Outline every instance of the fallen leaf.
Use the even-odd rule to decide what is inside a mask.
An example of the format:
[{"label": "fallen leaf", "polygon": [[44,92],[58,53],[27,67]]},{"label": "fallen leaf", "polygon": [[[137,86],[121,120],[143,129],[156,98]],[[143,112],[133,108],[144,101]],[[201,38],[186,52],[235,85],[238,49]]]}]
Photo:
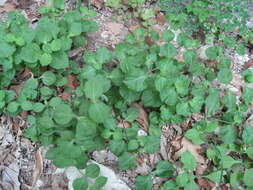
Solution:
[{"label": "fallen leaf", "polygon": [[64,101],[69,101],[71,98],[72,94],[69,93],[65,91],[59,95]]},{"label": "fallen leaf", "polygon": [[15,131],[19,131],[17,130],[21,127],[20,126],[18,122],[14,122],[12,126],[12,130]]},{"label": "fallen leaf", "polygon": [[250,59],[243,67],[243,69],[248,69],[248,68],[253,66],[253,59]]},{"label": "fallen leaf", "polygon": [[109,32],[115,35],[119,35],[122,31],[124,27],[123,24],[112,22],[111,22],[107,24],[107,29],[108,27]]},{"label": "fallen leaf", "polygon": [[75,90],[78,85],[77,80],[76,82],[76,77],[73,75],[69,75],[67,76],[68,82],[66,86],[67,87],[72,88],[70,89]]},{"label": "fallen leaf", "polygon": [[33,172],[32,181],[32,187],[34,187],[36,185],[37,181],[41,175],[43,170],[43,161],[42,156],[40,150],[38,150],[35,154],[35,167]]},{"label": "fallen leaf", "polygon": [[134,105],[133,103],[133,107],[136,107],[139,111],[139,115],[137,119],[136,120],[138,123],[144,127],[145,132],[148,132],[148,128],[149,124],[148,120],[148,116],[146,112],[143,107],[139,104],[135,103]]},{"label": "fallen leaf", "polygon": [[130,128],[131,126],[131,124],[129,122],[125,121],[123,121],[123,127],[126,128]]},{"label": "fallen leaf", "polygon": [[140,155],[137,155],[136,158],[137,163],[140,165],[144,163],[144,162]]},{"label": "fallen leaf", "polygon": [[203,174],[203,173],[207,167],[204,157],[199,154],[201,147],[198,145],[193,144],[192,142],[183,137],[180,144],[181,144],[181,149],[175,153],[175,159],[178,159],[182,153],[188,150],[195,158],[198,164],[195,173],[196,171],[196,175],[200,175]]},{"label": "fallen leaf", "polygon": [[151,37],[148,36],[146,37],[145,38],[146,45],[147,43],[150,47],[151,46],[155,44],[152,40]]},{"label": "fallen leaf", "polygon": [[165,16],[161,13],[158,13],[156,17],[157,24],[161,25],[161,26],[165,24],[166,20]]},{"label": "fallen leaf", "polygon": [[208,189],[213,188],[215,187],[215,183],[212,182],[205,178],[198,178],[197,181],[200,188]]},{"label": "fallen leaf", "polygon": [[138,24],[134,25],[133,25],[129,27],[129,31],[132,33],[134,33],[136,29],[142,27]]},{"label": "fallen leaf", "polygon": [[6,3],[2,6],[4,7],[0,9],[0,12],[7,12],[16,11],[16,6],[11,3]]},{"label": "fallen leaf", "polygon": [[91,0],[90,4],[91,2],[91,6],[92,5],[96,7],[96,8],[100,10],[101,8],[102,10],[103,4],[104,3],[99,0]]}]

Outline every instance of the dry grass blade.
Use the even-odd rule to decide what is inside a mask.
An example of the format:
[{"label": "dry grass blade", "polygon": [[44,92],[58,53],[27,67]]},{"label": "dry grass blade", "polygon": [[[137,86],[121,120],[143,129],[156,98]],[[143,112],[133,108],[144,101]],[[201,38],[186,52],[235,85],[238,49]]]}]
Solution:
[{"label": "dry grass blade", "polygon": [[37,181],[41,175],[43,170],[43,160],[40,150],[38,150],[35,154],[35,167],[33,172],[32,181],[32,187],[34,187],[36,185]]}]

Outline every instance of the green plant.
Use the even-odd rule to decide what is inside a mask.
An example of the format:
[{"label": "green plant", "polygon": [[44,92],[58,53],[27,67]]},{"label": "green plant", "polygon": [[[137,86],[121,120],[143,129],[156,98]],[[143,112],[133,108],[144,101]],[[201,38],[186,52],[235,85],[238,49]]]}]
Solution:
[{"label": "green plant", "polygon": [[[169,179],[161,186],[162,190],[181,188],[190,189],[197,189],[196,178],[206,178],[221,186],[229,183],[234,189],[245,188],[252,188],[251,176],[252,172],[253,146],[253,127],[245,125],[245,114],[253,101],[253,89],[243,86],[239,104],[236,96],[228,89],[219,89],[212,81],[218,81],[226,85],[232,80],[232,74],[230,70],[230,60],[224,57],[223,50],[220,46],[209,47],[206,51],[207,58],[218,62],[215,68],[207,67],[198,59],[197,50],[201,44],[183,31],[176,40],[177,45],[185,48],[183,55],[183,62],[176,59],[178,52],[172,41],[175,36],[172,31],[168,30],[163,31],[161,39],[156,32],[138,28],[134,34],[128,34],[124,42],[118,44],[113,52],[102,46],[95,52],[85,51],[83,57],[84,65],[69,59],[68,54],[72,48],[85,45],[86,39],[83,35],[96,29],[96,24],[90,20],[94,13],[83,7],[78,10],[62,13],[61,9],[52,7],[44,7],[41,11],[43,15],[36,29],[30,29],[26,20],[17,13],[11,13],[8,21],[0,27],[0,50],[2,75],[0,79],[0,108],[2,113],[15,117],[22,111],[29,112],[27,119],[30,126],[24,133],[25,136],[46,146],[51,145],[45,157],[51,160],[58,167],[76,166],[79,170],[86,168],[86,174],[81,178],[75,180],[73,186],[75,190],[92,189],[101,189],[106,183],[106,178],[100,175],[99,166],[88,163],[90,152],[107,148],[118,157],[118,169],[123,170],[134,169],[137,165],[136,158],[139,153],[152,154],[160,151],[160,137],[162,133],[161,127],[167,124],[175,124],[179,125],[196,114],[202,115],[204,119],[197,121],[192,121],[192,126],[183,135],[196,145],[206,144],[205,155],[210,166],[203,174],[197,174],[198,160],[189,150],[181,154],[180,159],[182,166],[180,173],[175,170],[173,165],[166,161],[159,161],[148,176],[137,176],[135,185],[137,190],[152,190],[152,176]],[[19,82],[20,72],[29,67],[31,75],[22,85],[19,93],[9,90],[14,84]],[[141,103],[147,111],[150,126],[142,126],[138,120],[140,110],[133,103]],[[252,83],[252,75],[251,71],[244,71],[243,76],[247,83]],[[146,129],[147,136],[137,136],[140,128]],[[67,99],[62,97],[63,91],[69,95]],[[92,184],[88,183],[90,178],[95,179]],[[125,127],[123,123],[128,123],[129,127]],[[147,43],[147,37],[152,43]]]},{"label": "green plant", "polygon": [[[246,7],[248,0],[241,1],[239,0],[233,0],[229,1],[223,0],[213,0],[215,1],[203,0],[159,0],[158,5],[161,9],[161,10],[166,12],[166,16],[169,22],[170,26],[174,29],[180,28],[203,40],[204,39],[208,43],[212,43],[215,41],[220,41],[225,47],[230,48],[237,48],[238,46],[236,42],[237,40],[236,38],[228,34],[236,30],[241,36],[245,36],[248,31],[246,24],[249,17],[248,12]],[[243,54],[243,51],[238,50],[239,54]]]}]

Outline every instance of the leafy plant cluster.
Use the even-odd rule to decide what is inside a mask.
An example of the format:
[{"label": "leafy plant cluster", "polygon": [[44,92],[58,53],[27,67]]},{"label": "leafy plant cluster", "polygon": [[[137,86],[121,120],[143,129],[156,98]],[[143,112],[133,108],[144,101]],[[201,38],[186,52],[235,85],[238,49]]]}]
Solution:
[{"label": "leafy plant cluster", "polygon": [[241,1],[239,0],[216,0],[212,1],[206,0],[159,0],[157,4],[161,9],[161,10],[166,12],[166,17],[169,22],[170,26],[174,29],[182,29],[183,31],[187,31],[197,38],[198,38],[207,43],[220,42],[224,46],[228,48],[236,48],[239,54],[243,54],[244,50],[244,43],[237,43],[238,37],[230,34],[235,31],[247,42],[252,40],[245,37],[247,36],[252,38],[251,32],[246,25],[249,17],[247,9],[247,3],[250,1],[246,0]]},{"label": "leafy plant cluster", "polygon": [[[77,190],[87,189],[92,190],[102,189],[106,182],[106,178],[100,175],[99,167],[89,162],[89,153],[96,150],[108,149],[118,157],[118,169],[123,170],[133,169],[137,167],[136,156],[141,153],[152,154],[160,151],[160,137],[162,133],[161,128],[166,124],[175,124],[179,125],[194,114],[202,114],[205,119],[194,122],[186,132],[184,136],[195,144],[207,146],[204,156],[208,158],[209,167],[203,174],[199,175],[195,172],[199,162],[189,151],[185,151],[180,158],[182,169],[180,173],[176,171],[172,163],[163,160],[157,163],[156,167],[146,176],[138,176],[135,184],[137,190],[152,190],[152,176],[166,178],[167,182],[162,185],[161,190],[167,190],[180,188],[189,189],[197,189],[196,179],[201,178],[206,178],[220,185],[229,183],[234,189],[252,189],[253,131],[252,126],[245,125],[245,114],[253,100],[253,89],[244,86],[239,100],[229,89],[221,89],[213,85],[214,80],[227,85],[232,79],[232,74],[230,70],[230,60],[224,57],[222,47],[214,46],[208,48],[205,53],[209,59],[218,63],[216,67],[208,67],[198,59],[197,50],[200,46],[200,42],[192,38],[186,31],[179,34],[176,39],[174,33],[169,30],[163,31],[161,39],[158,33],[139,28],[132,34],[127,35],[125,41],[118,44],[113,52],[103,46],[94,52],[84,51],[83,60],[84,64],[80,64],[69,58],[68,54],[73,48],[85,45],[86,41],[84,35],[88,32],[94,32],[97,26],[90,18],[94,13],[83,7],[61,14],[64,7],[63,1],[55,1],[55,7],[45,7],[40,10],[43,15],[35,29],[30,28],[27,21],[19,14],[11,13],[7,22],[0,26],[0,54],[1,58],[0,99],[0,105],[3,113],[15,117],[23,110],[29,113],[28,120],[30,127],[24,132],[25,136],[46,146],[51,147],[45,156],[59,168],[71,166],[86,170],[82,177],[74,181],[73,187]],[[136,107],[135,103],[143,104],[148,114],[149,125],[146,129],[148,136],[139,136],[138,131],[144,127],[137,120],[141,111]],[[19,82],[20,72],[29,67],[32,75],[23,83],[19,93],[14,92],[11,87]],[[185,48],[182,62],[175,58],[178,54],[173,39],[177,45]],[[246,83],[252,83],[253,73],[247,69],[243,74]],[[75,76],[76,87],[70,88],[67,84],[69,75]],[[58,96],[64,91],[72,95],[68,101]],[[125,122],[131,125],[125,128]],[[121,128],[119,123],[124,124]]]}]

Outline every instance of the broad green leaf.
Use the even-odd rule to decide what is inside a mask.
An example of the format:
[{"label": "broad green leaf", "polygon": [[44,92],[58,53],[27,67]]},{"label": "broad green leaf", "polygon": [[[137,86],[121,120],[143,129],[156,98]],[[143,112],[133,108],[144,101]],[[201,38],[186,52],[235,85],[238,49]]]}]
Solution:
[{"label": "broad green leaf", "polygon": [[247,187],[253,187],[253,182],[252,178],[253,174],[253,168],[249,169],[248,169],[244,172],[243,181]]},{"label": "broad green leaf", "polygon": [[218,75],[218,79],[221,83],[228,84],[230,81],[231,83],[232,78],[232,74],[231,70],[226,68],[222,68],[219,72]]},{"label": "broad green leaf", "polygon": [[246,152],[248,156],[252,161],[253,159],[253,146],[252,146],[248,148],[247,148]]},{"label": "broad green leaf", "polygon": [[88,112],[91,119],[97,123],[101,123],[105,122],[107,118],[109,118],[111,114],[110,113],[110,107],[109,107],[105,104],[102,102],[94,102],[96,103],[92,103],[89,108]]},{"label": "broad green leaf", "polygon": [[87,179],[82,177],[83,178],[78,178],[73,181],[73,186],[74,190],[87,190],[88,188],[88,183]]},{"label": "broad green leaf", "polygon": [[81,117],[79,117],[78,120],[76,127],[76,133],[75,137],[77,140],[78,141],[82,141],[86,139],[88,137],[95,137],[97,133],[97,131],[96,124],[87,117],[83,116]]},{"label": "broad green leaf", "polygon": [[196,113],[200,112],[204,103],[204,98],[201,96],[196,96],[191,100],[189,102],[190,108],[192,113]]},{"label": "broad green leaf", "polygon": [[140,91],[142,91],[147,88],[147,86],[146,82],[145,82],[148,77],[148,76],[143,70],[137,69],[135,70],[130,73],[129,74],[124,81],[124,82],[129,89],[139,92]]},{"label": "broad green leaf", "polygon": [[169,30],[164,30],[162,34],[162,38],[164,42],[169,42],[173,40],[175,36],[173,32]]},{"label": "broad green leaf", "polygon": [[246,50],[245,46],[243,44],[239,44],[236,49],[236,52],[240,55],[244,55]]},{"label": "broad green leaf", "polygon": [[220,107],[220,104],[219,95],[216,89],[211,89],[208,97],[207,97],[205,102],[207,111],[207,116],[209,116],[209,117],[213,115]]},{"label": "broad green leaf", "polygon": [[167,105],[171,105],[172,106],[176,104],[177,102],[178,96],[176,92],[173,87],[166,87],[160,90],[160,95],[161,101],[167,104]]},{"label": "broad green leaf", "polygon": [[78,22],[71,22],[69,30],[69,35],[67,36],[71,37],[80,35],[82,32],[82,24]]},{"label": "broad green leaf", "polygon": [[243,137],[243,141],[246,145],[247,144],[253,145],[253,134],[252,136],[253,132],[253,127],[245,127],[243,130],[242,139]]},{"label": "broad green leaf", "polygon": [[110,81],[106,79],[106,78],[101,75],[97,75],[93,77],[92,77],[85,83],[84,90],[86,97],[91,99],[93,100],[98,98],[104,93],[109,90],[109,89],[111,86]]},{"label": "broad green leaf", "polygon": [[123,115],[124,119],[127,121],[132,122],[138,118],[139,114],[139,110],[138,109],[134,107],[129,107],[131,108],[128,108],[127,112],[124,114]]},{"label": "broad green leaf", "polygon": [[185,172],[183,173],[182,173],[176,176],[176,182],[179,187],[184,187],[187,183],[188,185],[189,179],[189,174]]},{"label": "broad green leaf", "polygon": [[212,46],[212,47],[207,48],[205,52],[206,55],[209,59],[214,60],[220,55],[220,47],[216,46]]},{"label": "broad green leaf", "polygon": [[11,113],[15,113],[18,109],[19,105],[17,102],[12,102],[10,103],[9,103],[7,107],[7,111]]},{"label": "broad green leaf", "polygon": [[172,177],[175,170],[173,166],[173,165],[166,161],[159,161],[157,165],[156,166],[156,170],[154,172],[155,175],[159,177]]},{"label": "broad green leaf", "polygon": [[94,178],[98,177],[100,173],[100,167],[96,164],[90,164],[86,167],[85,172],[85,174],[87,177]]},{"label": "broad green leaf", "polygon": [[161,188],[161,190],[173,190],[177,189],[177,185],[176,185],[175,181],[169,180],[170,181],[166,181]]},{"label": "broad green leaf", "polygon": [[45,105],[39,102],[35,102],[33,105],[33,108],[32,108],[34,112],[42,112],[44,110],[45,106]]},{"label": "broad green leaf", "polygon": [[224,105],[228,108],[229,111],[231,111],[235,110],[237,106],[236,101],[236,97],[233,93],[229,92],[224,96],[223,101]]},{"label": "broad green leaf", "polygon": [[[192,64],[196,58],[197,57],[197,53],[193,50],[187,50],[189,51],[185,51],[183,55],[183,56],[185,63],[190,64]],[[197,66],[202,67],[200,65]]]},{"label": "broad green leaf", "polygon": [[137,100],[138,100],[141,94],[141,92],[138,92],[131,90],[123,85],[122,85],[119,90],[120,95],[123,97],[124,101],[126,101],[126,103],[131,104]]},{"label": "broad green leaf", "polygon": [[241,163],[241,161],[233,159],[231,156],[226,155],[222,155],[221,160],[222,168],[226,169],[230,168],[235,164]]},{"label": "broad green leaf", "polygon": [[188,103],[186,102],[182,102],[184,103],[178,103],[176,106],[176,113],[179,115],[186,116],[186,117],[190,115],[191,115],[190,109]]},{"label": "broad green leaf", "polygon": [[108,179],[107,178],[103,176],[98,176],[100,177],[96,178],[95,182],[93,186],[94,186],[94,190],[101,189],[104,185],[105,187],[105,183],[106,184]]},{"label": "broad green leaf", "polygon": [[203,140],[202,134],[203,136],[203,134],[200,130],[193,128],[188,130],[187,131],[185,135],[186,138],[190,140],[195,144],[201,144],[205,143]]},{"label": "broad green leaf", "polygon": [[253,99],[253,89],[251,88],[243,88],[243,91],[242,98],[245,104],[247,104],[247,105],[252,103]]},{"label": "broad green leaf", "polygon": [[99,63],[103,64],[108,62],[111,61],[112,57],[112,55],[111,51],[110,51],[105,47],[100,47],[96,52],[96,59]]},{"label": "broad green leaf", "polygon": [[150,175],[146,176],[138,176],[136,179],[135,186],[136,190],[152,190],[152,179]]},{"label": "broad green leaf", "polygon": [[62,47],[62,41],[59,39],[54,39],[50,44],[50,46],[51,50],[55,52],[55,51],[59,51]]},{"label": "broad green leaf", "polygon": [[0,58],[3,58],[11,56],[15,51],[16,50],[15,47],[5,42],[1,41],[0,42]]},{"label": "broad green leaf", "polygon": [[40,64],[43,66],[47,66],[51,64],[52,60],[52,56],[51,55],[47,53],[44,53],[40,56],[39,61],[40,59]]},{"label": "broad green leaf", "polygon": [[226,126],[221,126],[220,129],[220,137],[225,144],[230,144],[234,143],[234,140],[235,142],[237,136],[237,132],[234,126],[230,125],[224,125]]},{"label": "broad green leaf", "polygon": [[57,123],[61,125],[65,125],[69,123],[72,119],[74,115],[73,114],[72,110],[70,106],[66,104],[59,104],[61,105],[57,105],[54,111],[53,117],[56,122]]},{"label": "broad green leaf", "polygon": [[197,162],[195,158],[189,151],[186,151],[182,153],[181,156],[181,161],[183,164],[185,169],[190,170],[195,170],[195,169],[197,166]]},{"label": "broad green leaf", "polygon": [[42,77],[42,81],[44,84],[49,86],[54,84],[56,81],[56,77],[54,73],[50,71],[46,71],[46,72],[42,74],[41,79]]},{"label": "broad green leaf", "polygon": [[187,77],[183,76],[179,77],[178,77],[175,83],[175,85],[177,93],[179,93],[181,95],[187,95],[189,90],[190,81]]},{"label": "broad green leaf", "polygon": [[64,69],[68,67],[69,67],[69,59],[67,55],[64,51],[59,51],[52,54],[52,61],[50,65],[53,68],[58,70],[60,69]]},{"label": "broad green leaf", "polygon": [[175,57],[177,54],[177,49],[171,44],[165,44],[161,46],[160,49],[160,54],[163,56],[170,58]]},{"label": "broad green leaf", "polygon": [[138,149],[139,148],[139,144],[137,140],[133,139],[131,140],[130,140],[127,146],[128,148],[127,147],[128,151],[134,151]]},{"label": "broad green leaf", "polygon": [[161,106],[162,103],[160,99],[159,94],[158,92],[152,89],[148,90],[148,89],[146,90],[142,93],[141,100],[144,106],[157,107]]},{"label": "broad green leaf", "polygon": [[111,140],[109,143],[109,150],[114,154],[117,156],[119,156],[124,152],[125,152],[127,148],[127,144],[122,140]]},{"label": "broad green leaf", "polygon": [[160,138],[152,136],[143,136],[145,137],[141,137],[142,141],[142,142],[144,145],[144,152],[149,153],[154,153],[159,151],[160,147]]},{"label": "broad green leaf", "polygon": [[223,174],[224,176],[225,172],[223,172],[219,170],[214,172],[213,172],[205,176],[204,177],[214,182],[219,183],[221,179],[222,181],[223,179]]},{"label": "broad green leaf", "polygon": [[28,44],[22,48],[20,53],[21,57],[21,59],[22,59],[26,62],[30,63],[34,63],[38,61],[40,57],[40,48],[37,44],[33,43],[29,44]]},{"label": "broad green leaf", "polygon": [[32,110],[33,109],[33,105],[32,102],[28,101],[24,101],[22,102],[21,103],[21,108],[26,111]]},{"label": "broad green leaf", "polygon": [[124,153],[119,157],[118,162],[118,166],[120,170],[125,170],[132,169],[136,167],[136,156],[132,154],[126,152]]},{"label": "broad green leaf", "polygon": [[236,189],[240,189],[239,188],[241,182],[241,178],[240,180],[241,176],[240,172],[236,171],[234,172],[230,175],[230,180],[229,181],[231,186]]}]

